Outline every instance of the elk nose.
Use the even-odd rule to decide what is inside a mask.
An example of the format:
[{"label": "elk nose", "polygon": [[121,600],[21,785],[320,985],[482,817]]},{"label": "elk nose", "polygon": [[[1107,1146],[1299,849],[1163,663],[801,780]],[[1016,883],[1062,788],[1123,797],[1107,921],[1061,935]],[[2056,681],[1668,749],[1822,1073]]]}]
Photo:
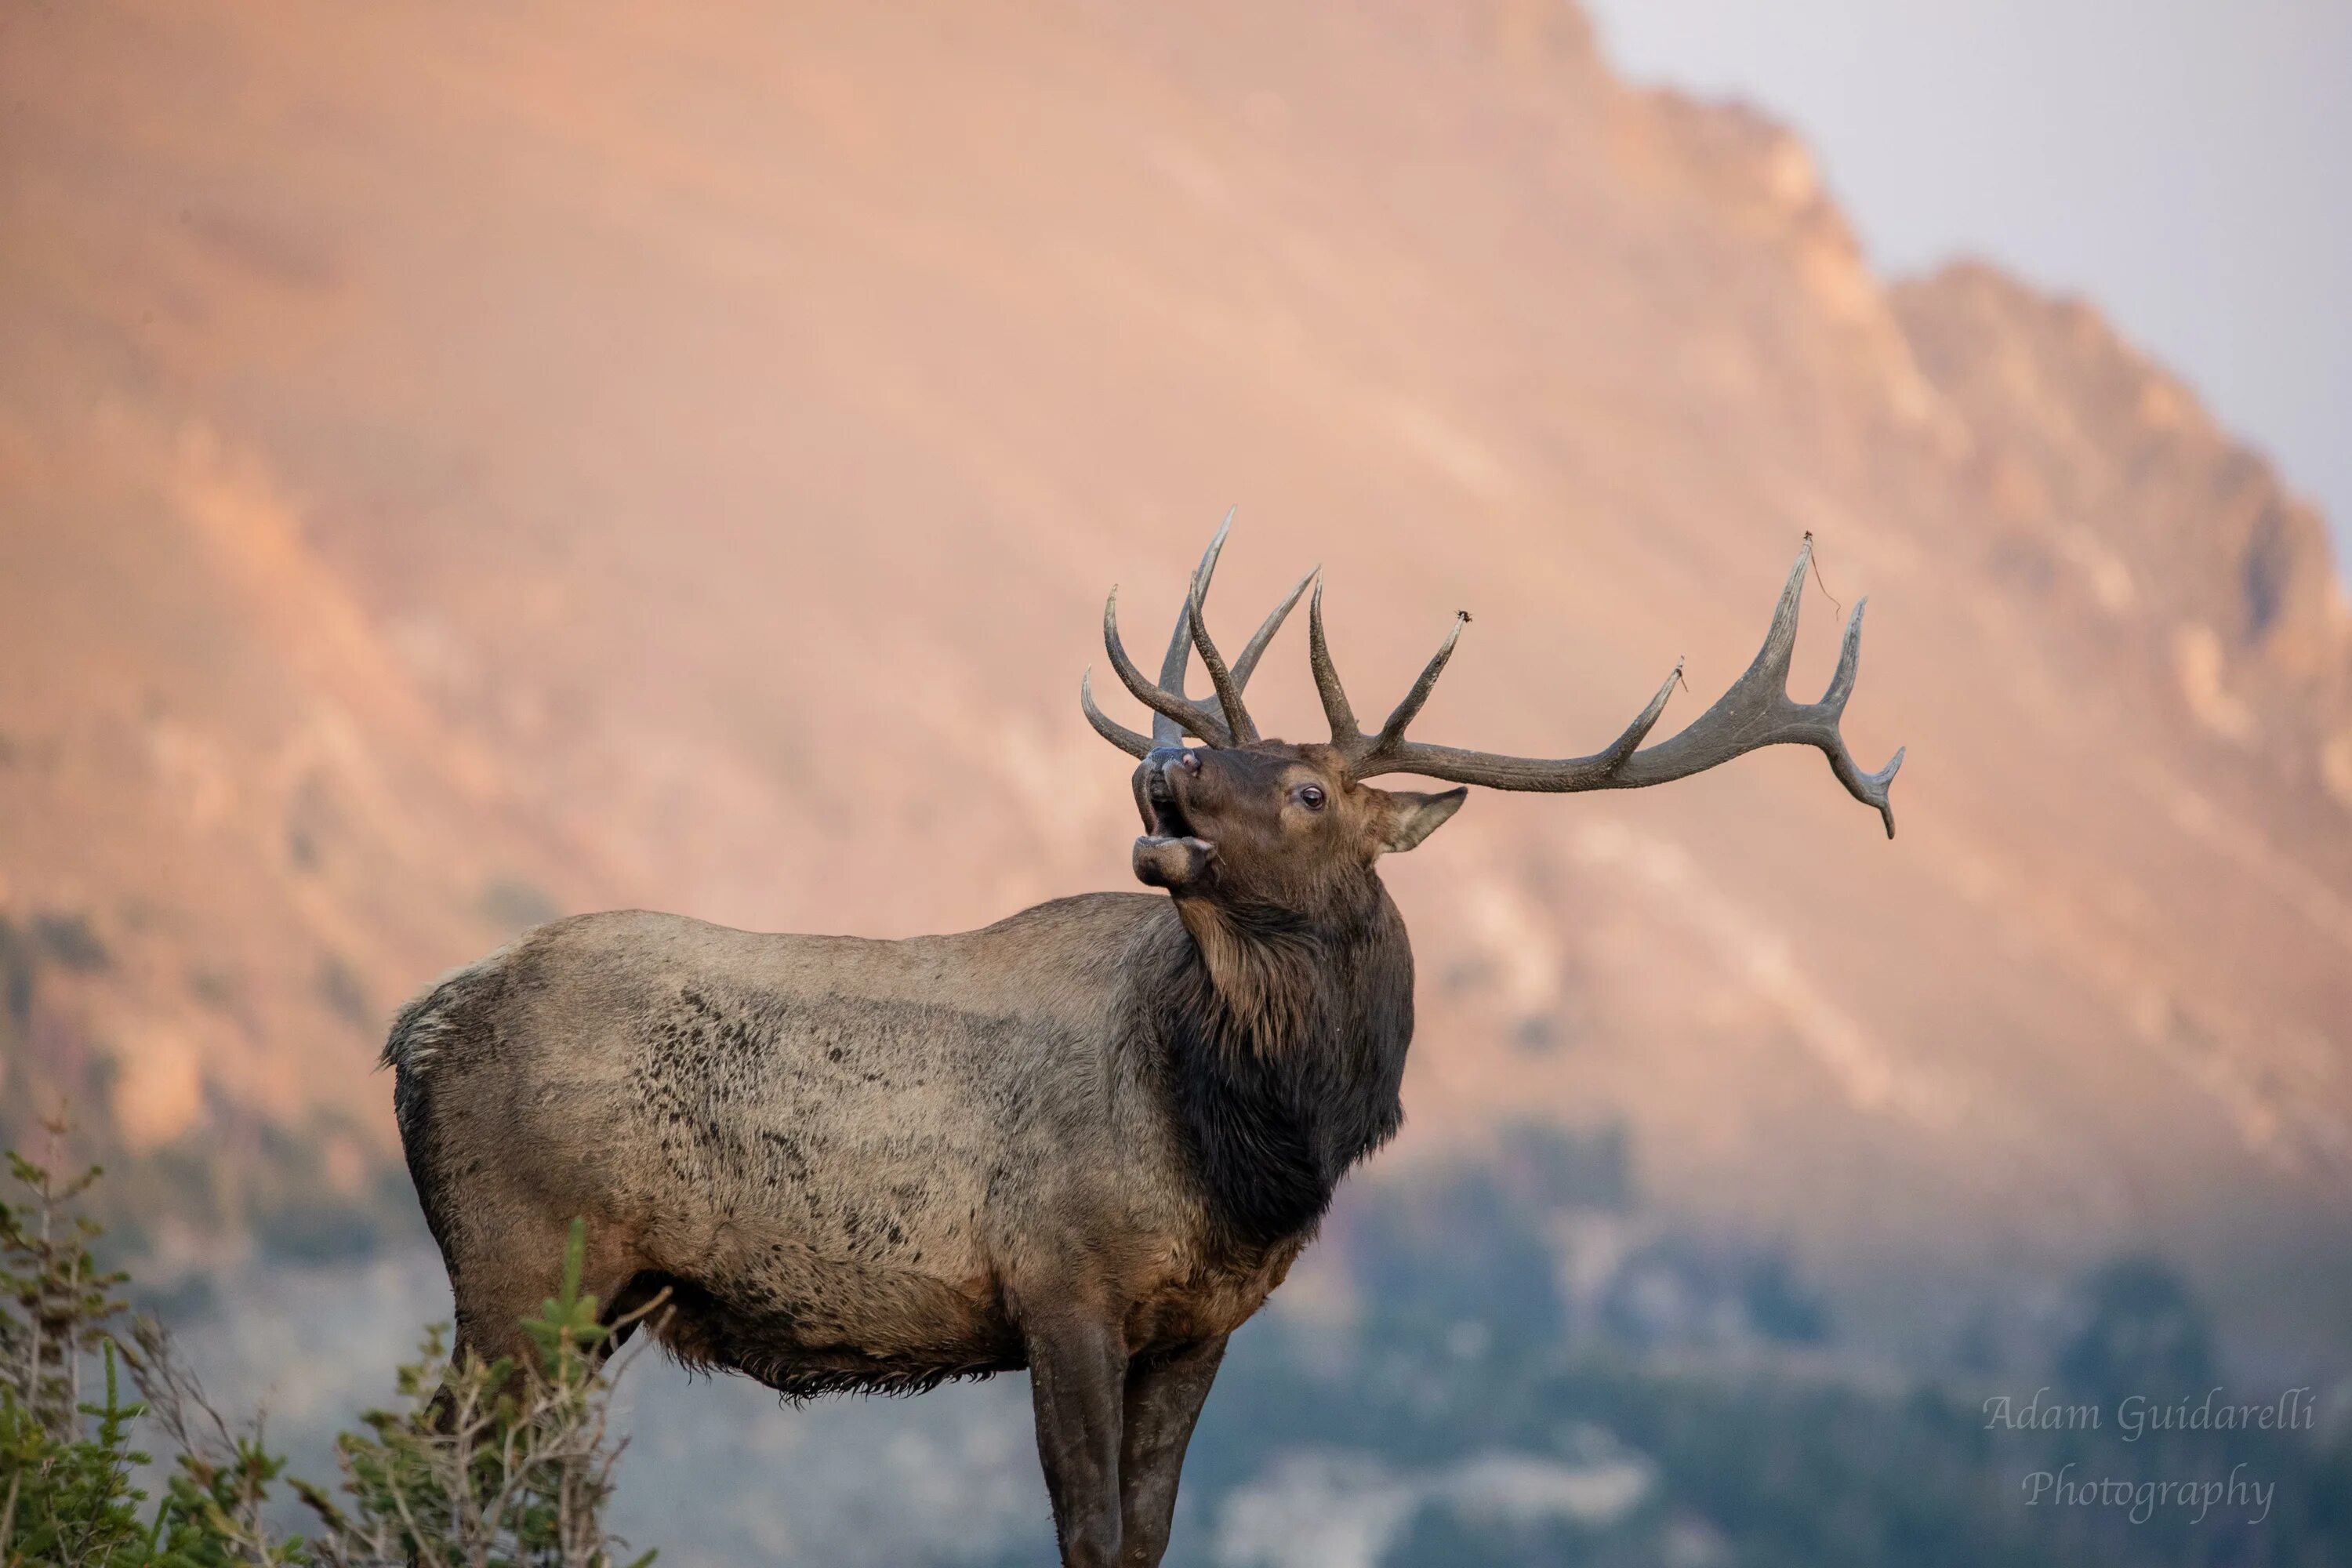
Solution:
[{"label": "elk nose", "polygon": [[1148,760],[1157,771],[1164,774],[1170,768],[1177,768],[1189,774],[1198,774],[1201,765],[1197,752],[1190,749],[1175,747],[1159,747],[1151,752]]}]

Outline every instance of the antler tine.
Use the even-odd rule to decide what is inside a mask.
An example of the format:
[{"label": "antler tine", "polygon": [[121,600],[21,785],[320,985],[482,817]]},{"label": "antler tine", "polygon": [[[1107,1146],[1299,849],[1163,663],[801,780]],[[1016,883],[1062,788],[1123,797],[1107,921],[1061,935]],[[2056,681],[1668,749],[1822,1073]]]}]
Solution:
[{"label": "antler tine", "polygon": [[[1895,836],[1889,795],[1892,782],[1908,750],[1900,746],[1887,765],[1876,773],[1863,773],[1843,744],[1841,731],[1837,748],[1828,753],[1834,773],[1851,794],[1879,810],[1889,837]],[[1832,727],[1837,724],[1851,696],[1856,677],[1863,616],[1868,602],[1866,596],[1857,601],[1844,629],[1838,664],[1822,700],[1812,707],[1826,713]]]},{"label": "antler tine", "polygon": [[1675,687],[1683,682],[1685,660],[1679,658],[1673,670],[1661,685],[1648,704],[1609,747],[1595,755],[1594,760],[1604,772],[1616,769],[1633,754],[1662,716]]},{"label": "antler tine", "polygon": [[1318,575],[1310,602],[1309,636],[1310,666],[1331,734],[1331,745],[1348,753],[1360,749],[1365,742],[1328,650],[1321,609],[1323,587]]},{"label": "antler tine", "polygon": [[1158,731],[1165,719],[1154,713],[1154,735],[1147,737],[1113,721],[1100,710],[1091,694],[1091,668],[1082,675],[1081,694],[1082,711],[1091,727],[1105,739],[1123,751],[1139,758],[1146,756],[1159,744]]},{"label": "antler tine", "polygon": [[1216,558],[1234,513],[1230,509],[1194,580],[1185,609],[1191,637],[1209,673],[1234,744],[1252,744],[1261,736],[1243,700],[1243,691],[1268,646],[1318,572],[1310,572],[1276,605],[1245,645],[1239,659],[1229,668],[1206,628],[1203,612]]},{"label": "antler tine", "polygon": [[1196,574],[1186,605],[1192,637],[1209,673],[1232,740],[1229,744],[1240,745],[1255,742],[1260,737],[1243,700],[1241,690],[1206,629],[1202,609],[1207,585],[1203,578]]},{"label": "antler tine", "polygon": [[1321,615],[1321,586],[1318,580],[1310,607],[1310,664],[1332,734],[1331,743],[1349,759],[1351,768],[1363,777],[1386,770],[1378,761],[1402,742],[1404,731],[1420,712],[1452,655],[1462,630],[1472,619],[1466,611],[1459,611],[1444,641],[1404,697],[1391,711],[1376,737],[1361,733],[1329,653]]},{"label": "antler tine", "polygon": [[1862,624],[1868,599],[1864,596],[1858,600],[1849,616],[1843,636],[1839,659],[1830,683],[1817,706],[1841,715],[1851,695],[1857,671]]},{"label": "antler tine", "polygon": [[[1189,604],[1179,606],[1159,677],[1160,688],[1181,698],[1185,696],[1186,674],[1192,646]],[[1195,583],[1205,585],[1213,576],[1236,509],[1231,507],[1207,547],[1192,578]],[[1184,732],[1179,724],[1164,715],[1155,714],[1152,737],[1159,744],[1181,746]]]},{"label": "antler tine", "polygon": [[1524,758],[1404,741],[1394,719],[1352,770],[1359,778],[1396,771],[1509,790],[1559,792],[1643,787],[1688,776],[1763,746],[1780,743],[1811,744],[1825,753],[1835,775],[1853,796],[1877,809],[1890,838],[1895,831],[1888,792],[1906,753],[1901,750],[1877,773],[1864,773],[1849,752],[1838,725],[1857,669],[1862,606],[1859,603],[1846,626],[1838,668],[1822,701],[1811,704],[1792,702],[1785,689],[1811,546],[1808,536],[1788,577],[1762,646],[1743,674],[1693,723],[1658,745],[1642,749],[1640,743],[1660,717],[1681,669],[1660,689],[1647,708],[1608,750],[1586,757],[1553,760]]},{"label": "antler tine", "polygon": [[1103,627],[1106,650],[1115,671],[1132,695],[1156,713],[1181,727],[1178,739],[1188,732],[1220,747],[1233,744],[1223,721],[1206,707],[1150,683],[1126,652],[1118,629],[1116,605],[1117,589],[1114,585],[1106,602]]},{"label": "antler tine", "polygon": [[1231,668],[1237,689],[1244,690],[1265,651],[1308,586],[1318,580],[1319,566],[1302,578],[1268,616],[1246,645]]},{"label": "antler tine", "polygon": [[[1152,731],[1149,739],[1108,718],[1091,698],[1090,671],[1082,680],[1082,710],[1096,731],[1131,754],[1143,755],[1155,746],[1181,745],[1186,735],[1195,735],[1214,746],[1227,747],[1257,740],[1258,733],[1242,701],[1242,694],[1267,647],[1299,599],[1318,578],[1319,568],[1302,578],[1260,625],[1233,666],[1227,667],[1206,630],[1201,612],[1234,514],[1230,509],[1205,551],[1177,616],[1156,686],[1148,681],[1126,652],[1117,626],[1115,586],[1106,603],[1104,624],[1105,645],[1113,667],[1131,693],[1154,711]],[[1185,695],[1185,676],[1191,654],[1197,647],[1217,689],[1219,711]]]},{"label": "antler tine", "polygon": [[1466,611],[1459,611],[1442,645],[1424,667],[1412,687],[1391,713],[1371,745],[1373,756],[1401,742],[1409,724],[1419,714],[1453,653],[1462,630],[1472,619]]}]

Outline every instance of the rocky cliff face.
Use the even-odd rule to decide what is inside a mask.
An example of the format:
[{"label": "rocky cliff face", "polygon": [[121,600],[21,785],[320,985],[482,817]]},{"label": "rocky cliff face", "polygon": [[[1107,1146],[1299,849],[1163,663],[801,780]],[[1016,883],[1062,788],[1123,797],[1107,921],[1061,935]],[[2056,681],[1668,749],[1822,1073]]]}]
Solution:
[{"label": "rocky cliff face", "polygon": [[[1817,537],[1826,591],[1874,600],[1849,735],[1869,763],[1908,742],[1892,847],[1809,754],[1773,752],[1672,789],[1622,796],[1483,798],[1392,878],[1419,943],[1426,1003],[1399,1164],[1512,1117],[1631,1121],[1664,1199],[1784,1227],[1823,1258],[1988,1258],[2166,1232],[2210,1264],[2346,1239],[2352,999],[2352,634],[2315,518],[2095,315],[1970,266],[1889,289],[1870,275],[1796,141],[1748,112],[1624,88],[1559,7],[1152,10],[1050,0],[983,24],[950,5],[623,16],[617,9],[20,7],[0,35],[0,871],[12,976],[3,1066],[9,1112],[66,1089],[152,1163],[219,1182],[268,1137],[299,1145],[301,1179],[364,1191],[390,1152],[376,1023],[403,994],[551,909],[653,903],[750,926],[896,933],[981,922],[1042,896],[1126,883],[1127,770],[1075,710],[1105,587],[1157,621],[1224,504],[1243,503],[1219,597],[1233,623],[1320,559],[1339,654],[1365,708],[1401,688],[1457,605],[1479,617],[1420,730],[1430,738],[1531,752],[1591,750],[1686,654],[1696,709],[1745,664],[1801,533]],[[1259,678],[1270,727],[1312,729],[1297,632]],[[1812,597],[1797,685],[1826,678],[1837,616]]]},{"label": "rocky cliff face", "polygon": [[1966,492],[1996,542],[1997,572],[2019,593],[2053,598],[2080,632],[2112,645],[2124,662],[2170,685],[2173,704],[2198,729],[2263,759],[2282,780],[2352,805],[2352,739],[2346,679],[2352,670],[2352,626],[2319,516],[2286,492],[2267,463],[2214,426],[2188,388],[2121,342],[2087,303],[2041,298],[1990,268],[1963,264],[1894,290],[1893,300],[1923,369],[1972,436]]}]

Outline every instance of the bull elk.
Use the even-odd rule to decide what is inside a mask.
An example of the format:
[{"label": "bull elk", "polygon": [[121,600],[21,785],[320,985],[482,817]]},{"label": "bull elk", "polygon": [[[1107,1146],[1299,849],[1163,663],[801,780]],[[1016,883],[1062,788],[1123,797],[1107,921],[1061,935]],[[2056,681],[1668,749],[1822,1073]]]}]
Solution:
[{"label": "bull elk", "polygon": [[[1316,574],[1293,589],[1228,665],[1202,618],[1223,528],[1198,567],[1155,683],[1123,648],[1113,590],[1102,623],[1111,668],[1154,716],[1149,736],[1108,718],[1083,680],[1081,708],[1097,732],[1137,759],[1135,876],[1158,892],[1095,892],[1043,903],[980,931],[902,941],[751,933],[636,910],[558,920],[443,980],[397,1015],[385,1049],[408,1167],[452,1281],[459,1348],[488,1358],[521,1350],[520,1321],[546,1294],[572,1216],[586,1218],[586,1283],[618,1318],[668,1292],[653,1331],[687,1364],[742,1372],[793,1400],[837,1391],[921,1392],[945,1380],[1029,1369],[1040,1452],[1066,1565],[1157,1564],[1165,1551],[1183,1453],[1231,1332],[1256,1311],[1313,1235],[1342,1174],[1394,1134],[1412,1016],[1413,964],[1404,923],[1375,870],[1380,857],[1414,848],[1458,810],[1468,786],[1559,792],[1642,787],[1684,777],[1776,742],[1817,746],[1846,789],[1893,824],[1887,792],[1903,753],[1875,774],[1856,766],[1838,729],[1855,677],[1862,607],[1856,605],[1824,698],[1801,705],[1784,693],[1811,541],[1788,576],[1762,648],[1733,686],[1686,730],[1645,748],[1681,669],[1605,750],[1549,762],[1407,739],[1468,617],[1463,616],[1376,733],[1361,731],[1328,652]],[[1263,739],[1243,699],[1251,673],[1310,582],[1309,658],[1331,738],[1306,744]],[[1454,784],[1441,794],[1372,787],[1391,773]],[[1185,694],[1192,652],[1213,682],[1213,702]]]}]

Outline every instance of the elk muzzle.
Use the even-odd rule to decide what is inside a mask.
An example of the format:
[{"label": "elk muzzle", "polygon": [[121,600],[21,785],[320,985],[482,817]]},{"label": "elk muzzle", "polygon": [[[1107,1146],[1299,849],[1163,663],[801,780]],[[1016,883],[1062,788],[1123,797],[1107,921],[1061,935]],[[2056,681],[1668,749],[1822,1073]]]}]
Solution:
[{"label": "elk muzzle", "polygon": [[1213,844],[1194,835],[1183,792],[1200,775],[1201,763],[1197,752],[1179,747],[1158,747],[1148,754],[1135,774],[1137,801],[1148,832],[1135,841],[1132,862],[1135,876],[1145,885],[1180,891],[1204,880],[1215,853]]}]

